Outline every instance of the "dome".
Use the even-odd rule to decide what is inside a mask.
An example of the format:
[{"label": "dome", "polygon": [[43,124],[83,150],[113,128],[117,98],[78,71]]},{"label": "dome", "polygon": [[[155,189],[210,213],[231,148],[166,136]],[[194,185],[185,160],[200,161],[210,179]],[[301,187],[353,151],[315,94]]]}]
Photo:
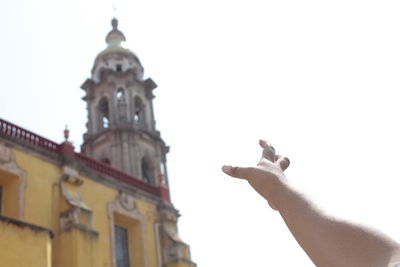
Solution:
[{"label": "dome", "polygon": [[97,55],[96,60],[100,57],[101,57],[107,54],[115,54],[113,53],[121,54],[125,54],[129,56],[136,56],[132,51],[124,47],[122,43],[126,41],[126,39],[124,35],[118,28],[118,20],[114,17],[111,22],[112,28],[112,30],[107,34],[106,39],[107,47]]},{"label": "dome", "polygon": [[124,35],[118,28],[118,20],[114,18],[111,20],[112,30],[107,34],[106,39],[107,47],[97,55],[92,70],[92,78],[95,83],[99,82],[103,79],[102,74],[108,71],[118,72],[122,72],[133,71],[138,80],[141,80],[143,77],[143,68],[138,58],[135,53],[128,49],[123,46],[123,43],[126,39]]}]

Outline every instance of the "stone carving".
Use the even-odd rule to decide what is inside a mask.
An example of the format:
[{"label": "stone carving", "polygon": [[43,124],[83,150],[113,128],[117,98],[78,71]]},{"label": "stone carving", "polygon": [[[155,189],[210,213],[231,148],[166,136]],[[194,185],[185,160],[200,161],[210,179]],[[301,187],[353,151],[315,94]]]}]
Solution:
[{"label": "stone carving", "polygon": [[191,260],[190,253],[190,248],[180,237],[177,230],[177,220],[179,216],[179,212],[171,206],[167,205],[159,205],[158,209],[160,214],[161,234],[162,243],[163,263],[166,265],[170,263],[175,262],[181,261],[192,264],[194,264],[190,266],[196,266]]},{"label": "stone carving", "polygon": [[136,203],[133,198],[124,192],[122,191],[120,191],[117,198],[118,200],[119,205],[126,211],[131,212],[129,211],[137,210],[137,206]]},{"label": "stone carving", "polygon": [[81,230],[85,230],[87,232],[97,235],[97,232],[93,230],[91,226],[92,212],[89,210],[85,210],[75,206],[73,206],[73,207],[65,211],[60,214],[60,226],[62,231],[68,231],[72,229],[73,228],[77,228]]},{"label": "stone carving", "polygon": [[71,206],[75,206],[85,210],[91,211],[91,210],[84,202],[81,196],[79,191],[79,187],[83,184],[82,180],[76,177],[72,177],[68,175],[65,174],[61,179],[61,180],[60,184],[62,193],[65,198],[65,199]]},{"label": "stone carving", "polygon": [[60,226],[62,231],[68,231],[73,228],[77,228],[92,233],[96,233],[92,229],[92,211],[84,202],[81,196],[79,191],[79,187],[83,185],[83,180],[77,177],[78,173],[73,169],[64,166],[64,174],[61,178],[60,183],[61,191],[66,201],[70,204],[71,208],[62,212],[60,215]]},{"label": "stone carving", "polygon": [[175,243],[171,243],[170,245],[166,247],[165,254],[166,254],[165,256],[166,262],[171,262],[179,259],[181,252],[180,254],[179,244]]},{"label": "stone carving", "polygon": [[181,240],[177,232],[175,227],[171,225],[167,226],[166,224],[162,226],[163,237],[164,251],[163,249],[164,257],[164,264],[167,264],[171,262],[179,261],[184,260],[182,261],[190,262],[190,255],[189,246]]},{"label": "stone carving", "polygon": [[0,143],[0,164],[10,163],[10,162],[14,160],[15,162],[15,158],[12,157],[15,155],[13,155],[8,147],[6,147],[6,145],[2,143]]},{"label": "stone carving", "polygon": [[176,223],[180,215],[178,211],[173,208],[163,205],[161,205],[158,207],[162,222],[174,222]]}]

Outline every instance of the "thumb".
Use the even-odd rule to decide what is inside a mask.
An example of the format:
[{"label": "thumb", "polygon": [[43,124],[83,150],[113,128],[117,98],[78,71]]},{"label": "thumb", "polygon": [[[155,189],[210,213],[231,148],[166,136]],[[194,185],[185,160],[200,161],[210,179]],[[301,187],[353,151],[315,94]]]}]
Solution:
[{"label": "thumb", "polygon": [[254,167],[234,167],[229,165],[225,165],[222,167],[222,171],[228,175],[236,178],[247,179],[251,174],[254,169]]}]

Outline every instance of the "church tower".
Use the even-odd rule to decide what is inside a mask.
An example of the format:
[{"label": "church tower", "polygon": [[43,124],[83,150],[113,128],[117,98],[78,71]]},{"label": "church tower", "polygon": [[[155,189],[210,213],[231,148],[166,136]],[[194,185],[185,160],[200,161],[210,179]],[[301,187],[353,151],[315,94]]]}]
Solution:
[{"label": "church tower", "polygon": [[124,35],[118,28],[118,21],[114,18],[112,22],[112,29],[106,36],[107,47],[97,55],[92,70],[91,78],[86,80],[81,87],[86,93],[83,99],[87,102],[88,117],[87,128],[82,146],[82,152],[87,155],[126,173],[139,178],[148,183],[159,186],[167,186],[166,155],[168,148],[160,137],[160,133],[156,129],[153,108],[153,91],[157,86],[151,78],[144,79],[144,69],[136,54],[123,46],[123,42],[126,40]]},{"label": "church tower", "polygon": [[0,257],[6,266],[77,267],[97,266],[120,267],[197,267],[191,259],[190,248],[179,236],[177,223],[180,215],[170,201],[166,168],[166,155],[168,149],[155,126],[153,107],[153,91],[157,86],[151,79],[143,77],[143,67],[135,53],[122,46],[126,36],[118,29],[118,20],[112,19],[112,29],[106,36],[107,47],[96,56],[91,76],[81,87],[86,92],[83,99],[87,102],[88,121],[81,152],[75,152],[66,129],[64,133],[65,141],[59,144],[4,120],[0,119]]}]

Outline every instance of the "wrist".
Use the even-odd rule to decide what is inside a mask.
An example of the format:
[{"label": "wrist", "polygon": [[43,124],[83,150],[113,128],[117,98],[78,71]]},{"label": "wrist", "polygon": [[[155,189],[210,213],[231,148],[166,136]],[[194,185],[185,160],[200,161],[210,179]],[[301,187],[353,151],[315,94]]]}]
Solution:
[{"label": "wrist", "polygon": [[287,190],[289,183],[283,172],[282,172],[271,175],[265,176],[263,178],[259,177],[255,177],[252,179],[248,179],[248,181],[253,188],[265,199],[269,202],[270,206],[274,209],[279,209],[279,203],[282,199],[282,195],[284,195]]},{"label": "wrist", "polygon": [[286,177],[283,177],[284,179],[275,180],[272,184],[271,189],[267,197],[269,202],[274,208],[276,210],[280,211],[282,207],[282,203],[286,202],[284,201],[285,197],[283,196],[287,195],[287,192],[290,185]]}]

